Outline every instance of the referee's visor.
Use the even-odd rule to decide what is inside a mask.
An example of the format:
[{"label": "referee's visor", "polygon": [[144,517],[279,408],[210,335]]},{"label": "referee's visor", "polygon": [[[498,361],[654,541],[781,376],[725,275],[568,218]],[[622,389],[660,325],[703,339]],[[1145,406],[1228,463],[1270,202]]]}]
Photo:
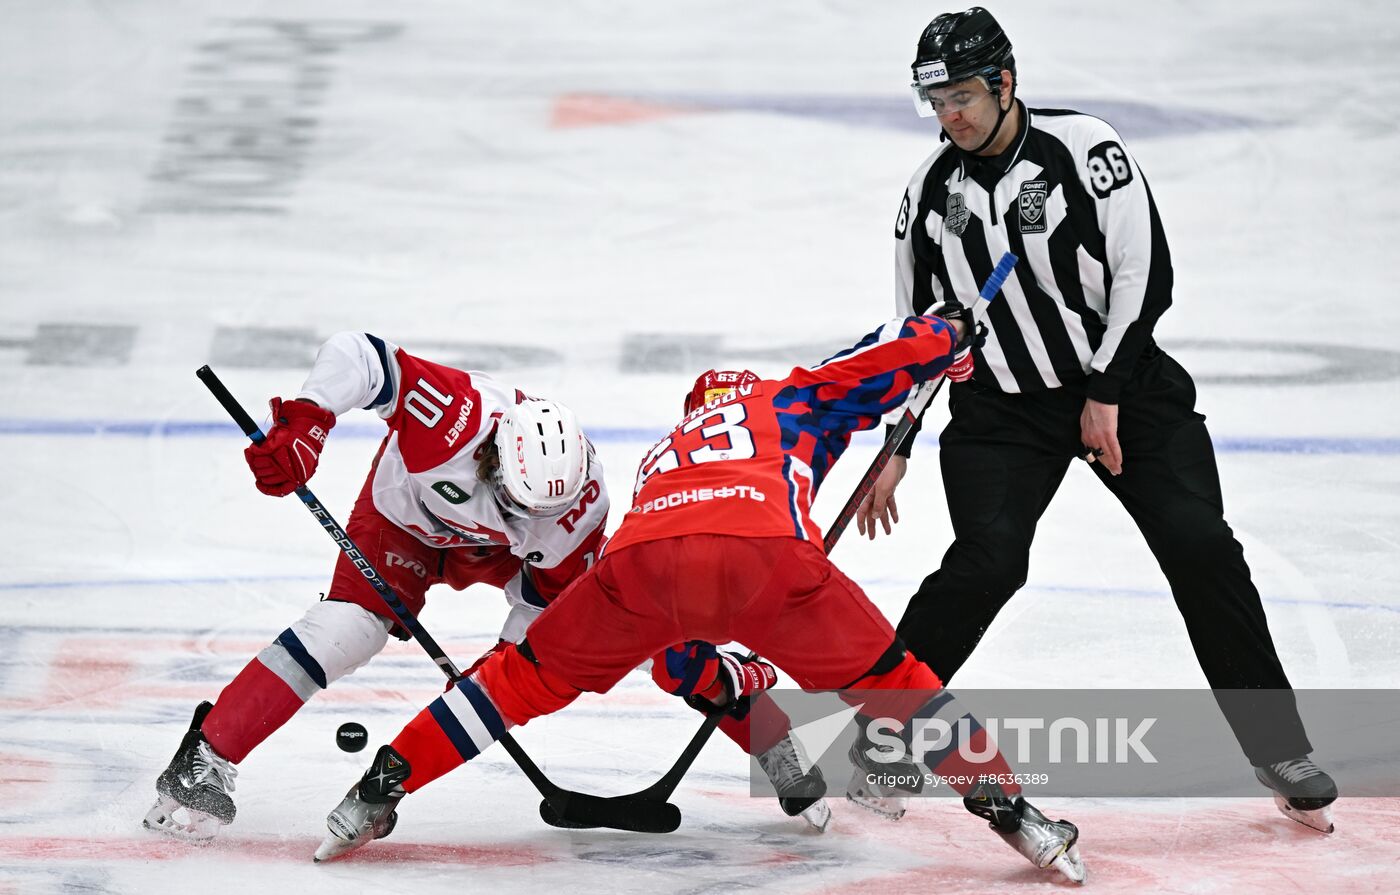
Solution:
[{"label": "referee's visor", "polygon": [[952,83],[946,82],[939,84],[922,84],[916,81],[910,85],[917,113],[921,117],[941,117],[966,110],[995,95],[987,79],[979,75]]}]

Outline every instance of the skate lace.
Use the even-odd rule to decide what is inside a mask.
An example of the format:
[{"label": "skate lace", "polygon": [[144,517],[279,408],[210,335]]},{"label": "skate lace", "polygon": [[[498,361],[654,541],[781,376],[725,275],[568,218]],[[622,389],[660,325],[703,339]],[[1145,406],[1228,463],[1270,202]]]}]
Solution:
[{"label": "skate lace", "polygon": [[1301,758],[1274,764],[1272,767],[1277,774],[1289,783],[1297,783],[1309,778],[1323,773],[1310,759]]},{"label": "skate lace", "polygon": [[208,742],[200,742],[193,760],[194,782],[198,784],[208,782],[227,794],[235,790],[234,780],[238,773],[237,769],[232,763],[216,754]]},{"label": "skate lace", "polygon": [[775,788],[780,793],[803,778],[805,773],[790,739],[785,739],[759,756],[759,762]]}]

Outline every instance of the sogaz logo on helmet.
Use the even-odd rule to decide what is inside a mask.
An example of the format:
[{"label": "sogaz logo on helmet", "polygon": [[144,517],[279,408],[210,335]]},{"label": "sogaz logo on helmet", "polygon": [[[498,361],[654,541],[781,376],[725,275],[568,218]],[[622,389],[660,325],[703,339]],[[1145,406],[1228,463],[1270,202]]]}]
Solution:
[{"label": "sogaz logo on helmet", "polygon": [[461,504],[466,502],[472,496],[468,492],[453,483],[446,481],[440,481],[433,484],[431,488],[449,502],[455,504]]},{"label": "sogaz logo on helmet", "polygon": [[917,73],[917,78],[918,82],[923,83],[929,81],[941,82],[948,80],[947,66],[944,61],[936,61],[919,66]]}]

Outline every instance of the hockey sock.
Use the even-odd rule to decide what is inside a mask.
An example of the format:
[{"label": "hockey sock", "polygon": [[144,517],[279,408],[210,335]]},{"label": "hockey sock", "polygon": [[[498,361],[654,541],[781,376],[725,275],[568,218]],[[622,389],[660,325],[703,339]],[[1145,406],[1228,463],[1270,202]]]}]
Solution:
[{"label": "hockey sock", "polygon": [[419,713],[390,744],[408,763],[413,772],[403,784],[405,792],[413,792],[477,755],[500,737],[508,726],[490,699],[472,677],[461,680]]},{"label": "hockey sock", "polygon": [[1000,752],[995,741],[977,718],[965,711],[952,694],[945,690],[938,693],[919,710],[909,727],[918,732],[921,723],[930,725],[923,734],[913,733],[915,758],[931,772],[941,777],[960,795],[967,796],[982,782],[999,784],[1004,795],[1012,797],[1021,791],[1004,756]]},{"label": "hockey sock", "polygon": [[317,688],[313,686],[311,692],[303,695],[262,663],[261,655],[250,662],[223,690],[202,725],[202,732],[213,748],[219,755],[236,764],[244,760],[248,754],[294,715]]},{"label": "hockey sock", "polygon": [[753,698],[752,705],[739,716],[727,715],[719,722],[719,729],[749,755],[758,755],[768,751],[785,737],[791,729],[791,719],[777,704],[764,693]]},{"label": "hockey sock", "polygon": [[581,692],[540,668],[522,655],[513,643],[487,658],[475,674],[459,682],[418,714],[390,744],[410,763],[414,771],[404,785],[405,791],[413,792],[480,753],[510,728],[568,705]]},{"label": "hockey sock", "polygon": [[305,614],[267,646],[224,688],[202,726],[203,733],[218,754],[235,763],[240,761],[290,719],[309,699],[333,682],[361,667],[382,649],[387,639],[386,622],[358,605],[329,599],[313,604]]},{"label": "hockey sock", "polygon": [[846,701],[861,704],[861,714],[868,718],[912,719],[903,725],[903,737],[914,753],[913,757],[933,773],[943,777],[954,790],[964,797],[977,787],[977,779],[990,777],[1000,784],[1009,797],[1021,792],[1004,757],[978,719],[964,710],[927,665],[907,653],[890,671],[861,678],[851,689],[858,691],[842,696]]}]

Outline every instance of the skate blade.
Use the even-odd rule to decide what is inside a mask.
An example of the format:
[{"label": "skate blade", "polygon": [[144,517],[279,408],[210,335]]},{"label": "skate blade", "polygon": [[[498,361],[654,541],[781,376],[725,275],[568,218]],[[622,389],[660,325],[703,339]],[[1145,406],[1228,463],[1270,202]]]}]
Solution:
[{"label": "skate blade", "polygon": [[896,821],[904,816],[906,809],[906,800],[898,798],[885,798],[875,797],[863,792],[852,793],[848,791],[846,799],[861,808],[887,820]]},{"label": "skate blade", "polygon": [[1051,862],[1050,866],[1058,871],[1068,879],[1077,884],[1083,884],[1087,877],[1087,868],[1080,857],[1076,844],[1071,846],[1059,855]]},{"label": "skate blade", "polygon": [[832,814],[830,808],[825,799],[820,799],[811,806],[799,813],[808,824],[811,829],[818,833],[824,833],[829,826]]},{"label": "skate blade", "polygon": [[[198,845],[208,844],[214,839],[223,823],[213,816],[181,805],[169,796],[160,795],[143,820],[143,828]],[[184,821],[177,819],[176,813],[182,811],[188,819]]]},{"label": "skate blade", "polygon": [[364,840],[362,836],[352,841],[343,840],[333,833],[329,833],[313,855],[313,862],[322,863],[338,858],[364,844]]},{"label": "skate blade", "polygon": [[1330,806],[1312,810],[1304,810],[1293,807],[1284,796],[1276,793],[1273,798],[1280,812],[1290,819],[1325,834],[1332,834],[1335,828],[1333,823]]}]

